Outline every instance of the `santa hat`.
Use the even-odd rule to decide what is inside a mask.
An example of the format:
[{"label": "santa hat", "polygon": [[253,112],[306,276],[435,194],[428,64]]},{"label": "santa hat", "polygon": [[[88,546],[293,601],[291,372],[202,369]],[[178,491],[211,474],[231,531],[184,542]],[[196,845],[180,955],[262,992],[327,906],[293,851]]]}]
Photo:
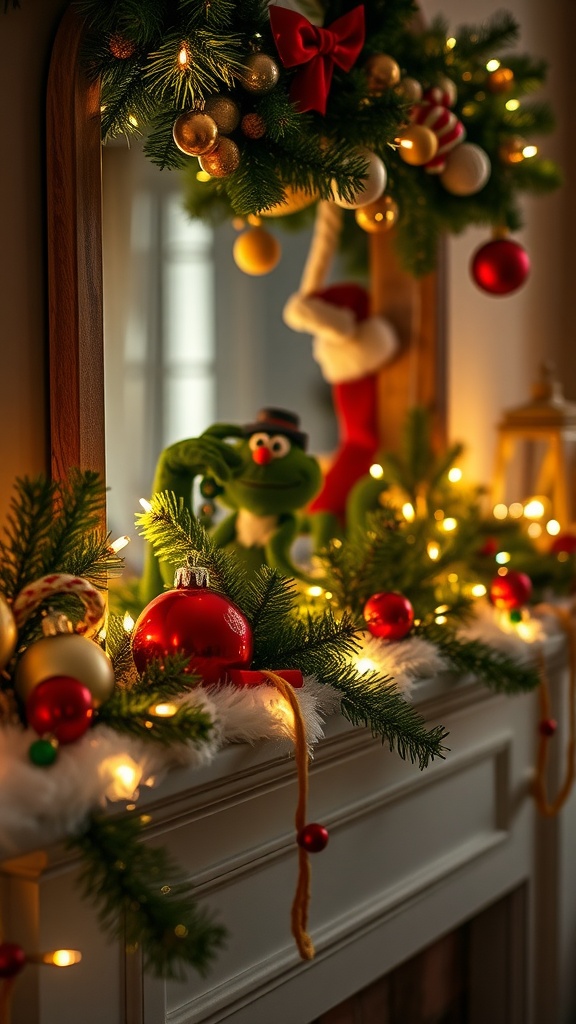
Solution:
[{"label": "santa hat", "polygon": [[398,347],[397,335],[391,324],[382,317],[369,315],[370,298],[366,289],[355,283],[346,283],[329,286],[306,295],[298,293],[290,297],[284,308],[283,317],[287,325],[296,331],[313,334],[313,355],[320,366],[325,380],[332,384],[356,380],[374,373],[394,356]]}]

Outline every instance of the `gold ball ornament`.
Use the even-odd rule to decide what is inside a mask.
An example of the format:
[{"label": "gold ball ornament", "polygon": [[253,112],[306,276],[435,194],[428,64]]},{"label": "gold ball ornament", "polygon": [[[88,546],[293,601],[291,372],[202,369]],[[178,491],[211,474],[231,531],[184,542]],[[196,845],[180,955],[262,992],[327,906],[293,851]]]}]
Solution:
[{"label": "gold ball ornament", "polygon": [[261,139],[266,133],[266,126],[262,117],[256,113],[248,113],[242,118],[241,125],[241,129],[244,135],[253,140]]},{"label": "gold ball ornament", "polygon": [[208,97],[204,105],[204,113],[210,116],[215,122],[220,134],[227,135],[233,132],[237,127],[240,122],[240,109],[237,103],[231,97],[224,95],[219,94]]},{"label": "gold ball ornament", "polygon": [[475,194],[481,190],[490,178],[491,170],[491,163],[487,153],[479,146],[473,143],[463,142],[455,148],[447,156],[445,169],[440,176],[440,180],[444,188],[454,196],[466,196]]},{"label": "gold ball ornament", "polygon": [[342,209],[354,210],[373,202],[381,196],[387,184],[387,172],[383,161],[374,153],[367,149],[360,149],[356,151],[366,160],[367,164],[366,174],[360,187],[355,194],[353,200],[347,200],[341,197],[333,181],[331,199]]},{"label": "gold ball ornament", "polygon": [[397,138],[398,153],[402,161],[412,166],[421,166],[428,163],[436,154],[438,147],[438,138],[432,130],[423,125],[411,124],[405,128]]},{"label": "gold ball ornament", "polygon": [[391,196],[384,195],[375,201],[357,210],[355,216],[357,224],[365,231],[372,234],[384,234],[394,226],[399,216],[399,206]]},{"label": "gold ball ornament", "polygon": [[423,89],[419,81],[407,75],[400,81],[396,87],[396,92],[407,102],[412,104],[417,103],[422,99]]},{"label": "gold ball ornament", "polygon": [[317,200],[318,196],[317,192],[310,193],[302,188],[292,187],[288,185],[285,188],[285,200],[265,210],[260,211],[260,216],[265,217],[276,217],[289,215],[304,209],[311,205]]},{"label": "gold ball ornament", "polygon": [[233,247],[233,256],[236,264],[243,272],[252,276],[260,276],[268,273],[275,268],[281,258],[281,246],[277,239],[265,229],[260,227],[253,227],[241,234],[236,240]]},{"label": "gold ball ornament", "polygon": [[487,82],[487,87],[491,92],[496,94],[509,92],[512,88],[514,84],[514,76],[513,71],[509,68],[503,67],[499,67],[488,75]]},{"label": "gold ball ornament", "polygon": [[206,113],[192,110],[180,115],[175,122],[173,128],[173,137],[176,145],[184,154],[192,156],[199,156],[204,155],[214,150],[218,143],[219,134],[217,125],[214,119]]},{"label": "gold ball ornament", "polygon": [[0,594],[0,670],[2,670],[10,660],[14,652],[16,646],[18,633],[13,614],[10,606],[4,596]]},{"label": "gold ball ornament", "polygon": [[257,52],[249,55],[245,61],[245,66],[240,75],[240,83],[247,92],[257,95],[263,95],[271,91],[277,84],[279,77],[279,68],[275,61],[266,54]]},{"label": "gold ball ornament", "polygon": [[69,676],[84,684],[91,692],[95,706],[102,704],[111,696],[115,683],[114,673],[111,661],[96,642],[71,633],[61,633],[54,636],[43,637],[28,647],[19,662],[16,670],[15,685],[16,692],[25,704],[32,691],[42,682],[55,676]]},{"label": "gold ball ornament", "polygon": [[517,163],[521,163],[525,159],[524,154],[524,150],[527,145],[526,139],[518,135],[512,135],[503,140],[499,147],[498,152],[499,157],[502,162],[509,165],[513,165]]},{"label": "gold ball ornament", "polygon": [[213,177],[222,178],[229,176],[238,168],[240,161],[240,150],[234,141],[226,137],[222,137],[215,149],[199,158],[201,169]]},{"label": "gold ball ornament", "polygon": [[367,79],[368,90],[370,94],[377,96],[382,94],[389,89],[397,86],[400,81],[401,75],[400,66],[394,58],[387,54],[376,54],[368,58],[364,68]]}]

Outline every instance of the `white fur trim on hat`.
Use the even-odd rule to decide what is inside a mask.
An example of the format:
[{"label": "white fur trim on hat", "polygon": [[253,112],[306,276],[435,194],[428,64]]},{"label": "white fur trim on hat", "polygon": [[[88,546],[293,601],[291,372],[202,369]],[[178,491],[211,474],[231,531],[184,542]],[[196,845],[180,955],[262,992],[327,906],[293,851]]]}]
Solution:
[{"label": "white fur trim on hat", "polygon": [[294,330],[313,334],[313,356],[320,366],[325,380],[332,384],[359,379],[375,372],[393,357],[398,348],[398,338],[392,325],[382,317],[373,316],[359,322],[351,310],[333,305],[315,297],[307,297],[296,294],[289,299],[284,308],[284,321]]}]

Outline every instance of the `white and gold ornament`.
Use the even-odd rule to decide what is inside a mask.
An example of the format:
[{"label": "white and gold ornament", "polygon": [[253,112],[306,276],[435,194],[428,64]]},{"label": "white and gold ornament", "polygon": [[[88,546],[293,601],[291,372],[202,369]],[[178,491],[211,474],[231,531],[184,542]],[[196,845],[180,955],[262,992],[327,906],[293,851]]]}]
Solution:
[{"label": "white and gold ornament", "polygon": [[337,191],[335,183],[332,184],[332,200],[339,206],[345,209],[355,210],[375,201],[383,194],[387,183],[387,172],[383,161],[373,152],[367,149],[362,149],[357,152],[367,161],[367,172],[362,184],[351,201],[344,199]]},{"label": "white and gold ornament", "polygon": [[481,147],[474,143],[464,142],[456,148],[448,155],[445,168],[440,177],[442,184],[447,191],[456,196],[466,196],[476,194],[485,186],[490,177],[491,171],[491,164],[488,155]]}]

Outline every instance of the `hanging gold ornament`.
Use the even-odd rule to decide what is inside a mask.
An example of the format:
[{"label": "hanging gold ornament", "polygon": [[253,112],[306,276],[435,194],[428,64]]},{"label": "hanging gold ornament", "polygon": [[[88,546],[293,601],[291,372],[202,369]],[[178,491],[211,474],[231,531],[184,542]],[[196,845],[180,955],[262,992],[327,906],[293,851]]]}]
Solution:
[{"label": "hanging gold ornament", "polygon": [[405,128],[395,140],[398,145],[398,153],[401,159],[406,163],[413,166],[421,166],[428,163],[436,154],[438,147],[438,138],[432,130],[423,125],[411,124]]},{"label": "hanging gold ornament", "polygon": [[488,89],[493,93],[505,93],[512,89],[514,82],[514,75],[511,69],[504,67],[500,67],[488,74],[487,83]]},{"label": "hanging gold ornament", "polygon": [[318,196],[317,192],[310,193],[302,188],[294,187],[287,185],[285,188],[285,201],[260,212],[260,216],[267,217],[274,217],[290,215],[303,209],[311,205],[317,200]]},{"label": "hanging gold ornament", "polygon": [[193,156],[201,156],[214,150],[218,143],[218,128],[214,119],[207,114],[196,110],[191,110],[180,115],[175,122],[173,128],[173,136],[175,144],[183,153]]},{"label": "hanging gold ornament", "polygon": [[402,79],[395,88],[397,93],[407,102],[412,104],[417,103],[422,99],[423,89],[419,81],[411,77],[407,76]]},{"label": "hanging gold ornament", "polygon": [[270,272],[278,264],[281,254],[280,244],[276,238],[265,229],[260,227],[253,227],[246,231],[237,238],[233,247],[233,257],[237,266],[245,273],[254,276],[260,276]]},{"label": "hanging gold ornament", "polygon": [[384,195],[375,201],[358,209],[355,213],[356,222],[366,233],[383,234],[390,230],[397,221],[399,213],[398,203],[390,196]]},{"label": "hanging gold ornament", "polygon": [[219,141],[217,147],[213,150],[199,158],[199,162],[202,170],[214,177],[224,178],[230,175],[238,168],[240,161],[240,150],[234,141],[226,137],[222,137]]},{"label": "hanging gold ornament", "polygon": [[252,140],[256,140],[263,137],[266,133],[266,126],[262,117],[256,113],[248,113],[242,118],[241,125],[241,129],[244,135]]},{"label": "hanging gold ornament", "polygon": [[2,670],[10,660],[15,650],[17,639],[17,629],[11,608],[4,596],[0,593],[0,670]]},{"label": "hanging gold ornament", "polygon": [[401,73],[400,67],[395,59],[389,55],[383,54],[376,54],[368,58],[364,68],[367,79],[368,90],[370,94],[378,96],[397,85],[400,81]]},{"label": "hanging gold ornament", "polygon": [[224,95],[219,94],[208,97],[204,105],[204,113],[210,116],[215,122],[219,132],[224,135],[232,133],[237,127],[240,121],[240,109],[237,103],[231,97]]},{"label": "hanging gold ornament", "polygon": [[271,91],[277,83],[279,78],[279,68],[275,61],[266,54],[257,52],[249,55],[245,61],[245,66],[240,76],[240,83],[245,90],[255,95],[263,95]]},{"label": "hanging gold ornament", "polygon": [[527,145],[526,139],[518,135],[512,135],[503,140],[498,149],[498,154],[501,161],[506,164],[511,165],[522,162],[525,158],[524,151]]}]

